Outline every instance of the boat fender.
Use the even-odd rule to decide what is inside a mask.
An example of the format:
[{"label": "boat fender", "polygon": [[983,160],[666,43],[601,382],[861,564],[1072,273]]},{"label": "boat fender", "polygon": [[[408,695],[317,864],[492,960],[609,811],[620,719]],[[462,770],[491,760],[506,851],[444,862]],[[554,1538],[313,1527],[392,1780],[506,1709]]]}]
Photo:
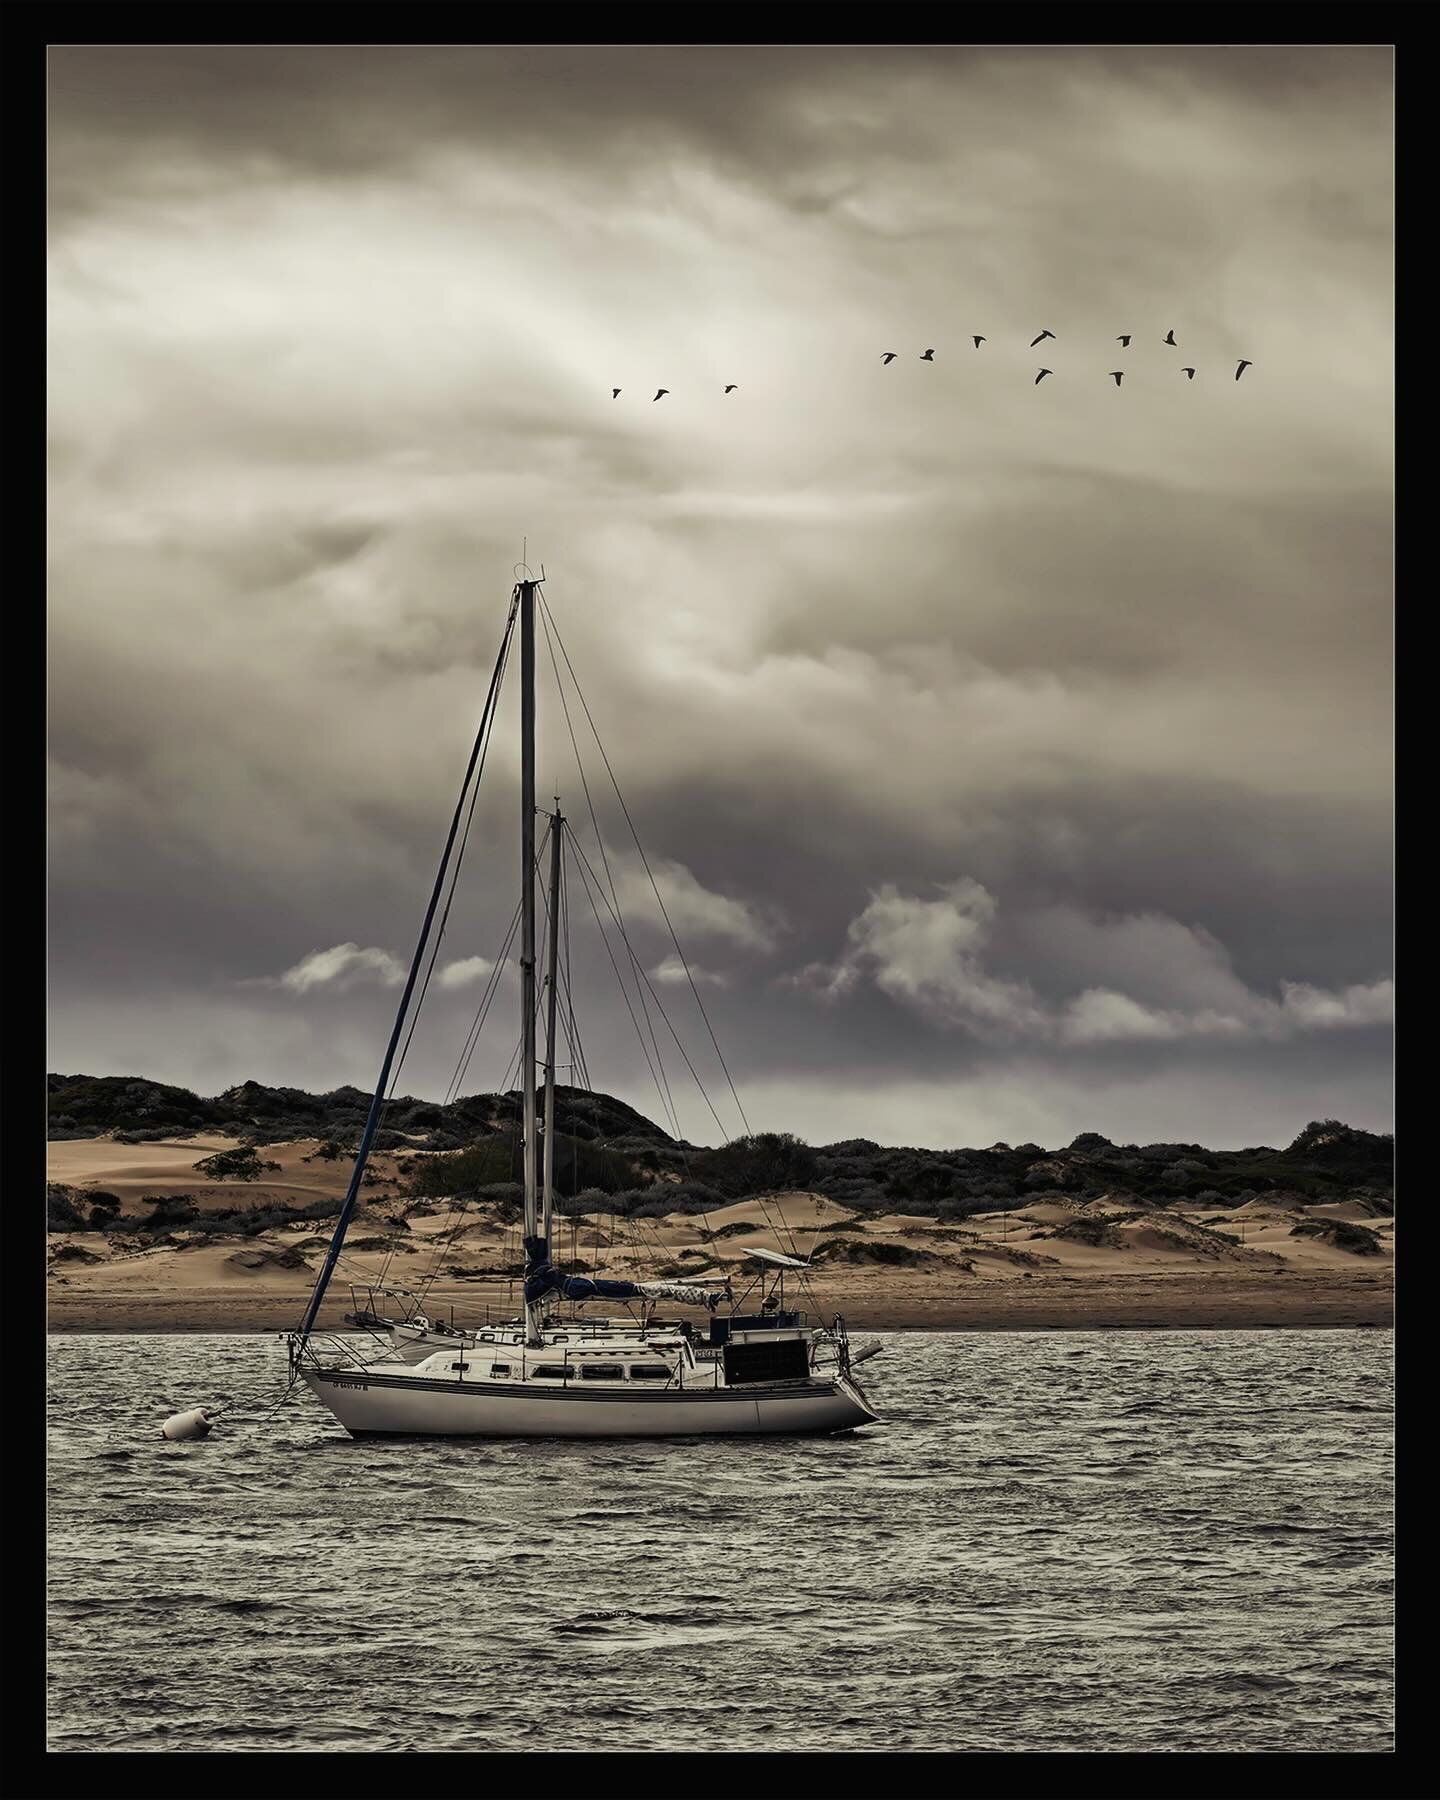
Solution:
[{"label": "boat fender", "polygon": [[871,1339],[866,1341],[851,1353],[850,1361],[852,1366],[868,1359],[879,1353],[883,1348],[882,1342],[877,1339]]},{"label": "boat fender", "polygon": [[205,1438],[213,1428],[209,1410],[203,1407],[180,1412],[167,1419],[162,1428],[162,1437],[173,1442]]}]

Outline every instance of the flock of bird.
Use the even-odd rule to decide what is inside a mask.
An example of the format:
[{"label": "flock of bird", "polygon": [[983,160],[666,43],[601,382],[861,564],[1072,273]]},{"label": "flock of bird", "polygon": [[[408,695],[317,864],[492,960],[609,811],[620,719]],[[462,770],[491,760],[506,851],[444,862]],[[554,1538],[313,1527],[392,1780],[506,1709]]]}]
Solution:
[{"label": "flock of bird", "polygon": [[[1056,340],[1056,334],[1044,328],[1031,342],[1029,347],[1033,349],[1046,340]],[[1234,379],[1238,382],[1246,369],[1253,365],[1250,359],[1238,359]],[[933,363],[936,353],[935,347],[927,347],[917,359]],[[1037,385],[1055,371],[1043,366],[1037,372],[1033,385]],[[1129,348],[1134,334],[1119,334],[1115,340],[1123,348]],[[1168,346],[1179,348],[1172,327],[1161,341]],[[888,365],[897,359],[898,353],[886,351],[881,356],[882,365]],[[1122,386],[1125,370],[1109,371],[1117,387]],[[1197,372],[1195,367],[1181,365],[1181,372],[1192,382]],[[988,341],[985,335],[971,335],[975,350]],[[660,387],[653,398],[657,402],[668,395],[672,390]],[[725,384],[724,394],[728,395],[737,390],[739,384]],[[612,391],[612,399],[618,399],[624,390],[616,386]]]}]

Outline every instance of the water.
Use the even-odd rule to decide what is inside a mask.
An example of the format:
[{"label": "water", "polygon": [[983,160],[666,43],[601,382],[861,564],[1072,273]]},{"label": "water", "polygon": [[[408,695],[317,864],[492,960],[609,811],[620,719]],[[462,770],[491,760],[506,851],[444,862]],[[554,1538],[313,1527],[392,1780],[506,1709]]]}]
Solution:
[{"label": "water", "polygon": [[[306,1391],[263,1418],[284,1384],[284,1345],[263,1337],[52,1337],[50,1745],[52,1749],[627,1750],[1387,1750],[1391,1749],[1390,1334],[1337,1331],[894,1334],[860,1373],[885,1422],[845,1438],[613,1443],[351,1442]],[[214,1438],[168,1445],[157,1434],[168,1413],[197,1403],[229,1406]]]}]

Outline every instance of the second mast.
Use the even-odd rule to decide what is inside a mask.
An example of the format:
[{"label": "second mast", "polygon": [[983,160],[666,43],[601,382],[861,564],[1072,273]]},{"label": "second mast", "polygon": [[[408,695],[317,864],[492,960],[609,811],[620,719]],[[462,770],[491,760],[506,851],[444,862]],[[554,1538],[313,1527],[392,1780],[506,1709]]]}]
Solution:
[{"label": "second mast", "polygon": [[[521,973],[522,1047],[521,1053],[524,1220],[524,1237],[534,1239],[538,1236],[537,1171],[535,871],[535,580],[519,582],[522,691],[521,697],[522,923]],[[538,1308],[526,1301],[527,1335],[533,1343],[538,1341]]]}]

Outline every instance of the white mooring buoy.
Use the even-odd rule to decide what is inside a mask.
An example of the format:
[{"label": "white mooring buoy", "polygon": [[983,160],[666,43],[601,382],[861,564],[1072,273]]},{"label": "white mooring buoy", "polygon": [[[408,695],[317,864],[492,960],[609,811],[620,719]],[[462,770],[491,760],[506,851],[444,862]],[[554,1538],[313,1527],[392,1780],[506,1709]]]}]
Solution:
[{"label": "white mooring buoy", "polygon": [[209,1410],[203,1407],[180,1412],[167,1419],[162,1428],[162,1436],[167,1440],[180,1441],[207,1437],[213,1427]]}]

